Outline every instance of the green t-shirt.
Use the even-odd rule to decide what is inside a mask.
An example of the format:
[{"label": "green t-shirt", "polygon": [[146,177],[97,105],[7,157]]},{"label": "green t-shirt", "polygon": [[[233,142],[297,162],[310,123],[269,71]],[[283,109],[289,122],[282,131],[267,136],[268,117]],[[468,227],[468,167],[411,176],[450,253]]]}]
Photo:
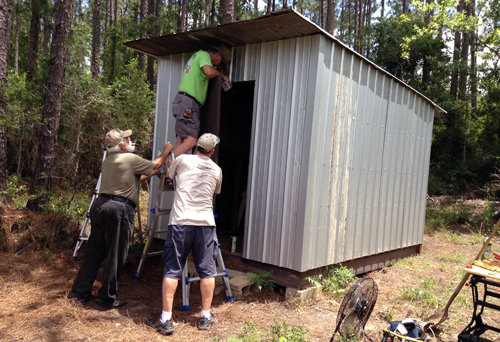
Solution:
[{"label": "green t-shirt", "polygon": [[115,195],[129,199],[137,205],[139,204],[139,181],[141,175],[150,175],[155,165],[153,161],[147,160],[131,153],[113,153],[108,155],[102,164],[102,170],[100,192],[102,194]]},{"label": "green t-shirt", "polygon": [[178,89],[179,92],[185,92],[193,97],[202,105],[204,105],[206,98],[209,80],[209,78],[203,71],[203,66],[208,65],[213,66],[211,62],[210,53],[200,50],[191,56],[186,65],[183,74],[181,82]]}]

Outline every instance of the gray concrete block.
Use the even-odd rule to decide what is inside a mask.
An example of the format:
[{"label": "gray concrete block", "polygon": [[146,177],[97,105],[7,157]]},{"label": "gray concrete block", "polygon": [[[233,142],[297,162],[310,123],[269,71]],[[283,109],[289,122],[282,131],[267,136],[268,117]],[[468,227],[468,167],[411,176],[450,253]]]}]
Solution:
[{"label": "gray concrete block", "polygon": [[229,278],[231,279],[238,276],[243,275],[246,273],[230,269],[226,269],[226,270],[228,273]]},{"label": "gray concrete block", "polygon": [[233,294],[245,296],[249,294],[250,292],[250,288],[252,284],[250,280],[252,276],[247,276],[247,274],[243,274],[235,277],[229,280],[229,281]]},{"label": "gray concrete block", "polygon": [[286,291],[285,295],[286,299],[299,298],[303,300],[312,299],[317,299],[321,296],[322,292],[322,286],[320,285],[318,286],[310,287],[303,290],[293,289],[295,288],[287,288]]}]

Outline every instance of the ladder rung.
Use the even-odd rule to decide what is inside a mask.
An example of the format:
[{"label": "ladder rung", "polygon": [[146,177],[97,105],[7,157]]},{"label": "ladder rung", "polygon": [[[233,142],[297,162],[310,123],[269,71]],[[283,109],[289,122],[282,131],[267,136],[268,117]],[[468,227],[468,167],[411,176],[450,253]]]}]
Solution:
[{"label": "ladder rung", "polygon": [[151,235],[157,235],[164,234],[168,233],[168,230],[163,230],[161,231],[156,231]]},{"label": "ladder rung", "polygon": [[[194,277],[192,278],[188,278],[188,282],[198,281],[202,278],[198,277]],[[225,272],[219,272],[221,273],[217,273],[214,277],[222,276],[226,277],[227,275],[227,273]]]},{"label": "ladder rung", "polygon": [[151,252],[147,254],[148,258],[150,256],[160,255],[163,254],[163,251],[158,251],[154,252]]},{"label": "ladder rung", "polygon": [[156,213],[157,211],[158,215],[161,215],[170,214],[171,210],[172,209],[156,209]]},{"label": "ladder rung", "polygon": [[88,241],[89,238],[87,237],[80,237],[79,236],[78,241]]}]

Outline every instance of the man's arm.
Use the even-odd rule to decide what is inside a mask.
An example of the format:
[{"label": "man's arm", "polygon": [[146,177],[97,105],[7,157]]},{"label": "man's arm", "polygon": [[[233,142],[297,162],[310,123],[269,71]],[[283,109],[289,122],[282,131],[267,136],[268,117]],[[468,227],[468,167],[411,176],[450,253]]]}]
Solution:
[{"label": "man's arm", "polygon": [[153,161],[155,165],[154,166],[152,171],[150,175],[147,176],[143,175],[139,178],[141,182],[148,179],[153,176],[159,174],[160,170],[159,169],[163,163],[167,160],[168,156],[173,149],[173,147],[171,143],[167,142],[164,146],[163,150],[159,157],[158,157]]},{"label": "man's arm", "polygon": [[203,66],[203,72],[211,79],[212,79],[220,75],[222,76],[222,78],[231,84],[231,82],[228,77],[220,72],[214,67],[210,65],[207,65]]}]

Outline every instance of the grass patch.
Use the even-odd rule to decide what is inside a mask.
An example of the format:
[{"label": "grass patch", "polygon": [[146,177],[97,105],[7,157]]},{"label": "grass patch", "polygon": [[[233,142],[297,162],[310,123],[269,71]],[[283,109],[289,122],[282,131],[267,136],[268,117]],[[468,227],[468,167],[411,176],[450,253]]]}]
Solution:
[{"label": "grass patch", "polygon": [[[467,257],[466,255],[461,253],[455,249],[453,255],[442,254],[438,254],[437,256],[440,261],[444,262],[463,263],[464,261]],[[442,265],[439,267],[443,268]]]},{"label": "grass patch", "polygon": [[[289,342],[306,342],[310,340],[305,339],[305,336],[309,330],[303,326],[291,326],[285,322],[280,323],[276,322],[267,330],[259,328],[258,324],[250,320],[246,322],[246,326],[239,331],[237,336],[231,336],[227,338],[227,342],[257,342],[261,341],[270,342],[280,342],[284,341]],[[214,341],[220,341],[220,339],[214,339]]]},{"label": "grass patch", "polygon": [[408,301],[412,302],[416,301],[421,302],[426,305],[435,308],[440,308],[442,305],[442,300],[436,294],[437,285],[435,280],[431,277],[426,277],[421,280],[421,285],[409,288],[405,288],[401,289],[401,298]]},{"label": "grass patch", "polygon": [[352,282],[357,278],[354,274],[352,268],[348,268],[342,265],[338,266],[340,267],[330,269],[327,276],[323,279],[321,275],[304,278],[307,280],[314,286],[322,285],[323,291],[333,295],[336,297],[339,297],[345,293]]}]

